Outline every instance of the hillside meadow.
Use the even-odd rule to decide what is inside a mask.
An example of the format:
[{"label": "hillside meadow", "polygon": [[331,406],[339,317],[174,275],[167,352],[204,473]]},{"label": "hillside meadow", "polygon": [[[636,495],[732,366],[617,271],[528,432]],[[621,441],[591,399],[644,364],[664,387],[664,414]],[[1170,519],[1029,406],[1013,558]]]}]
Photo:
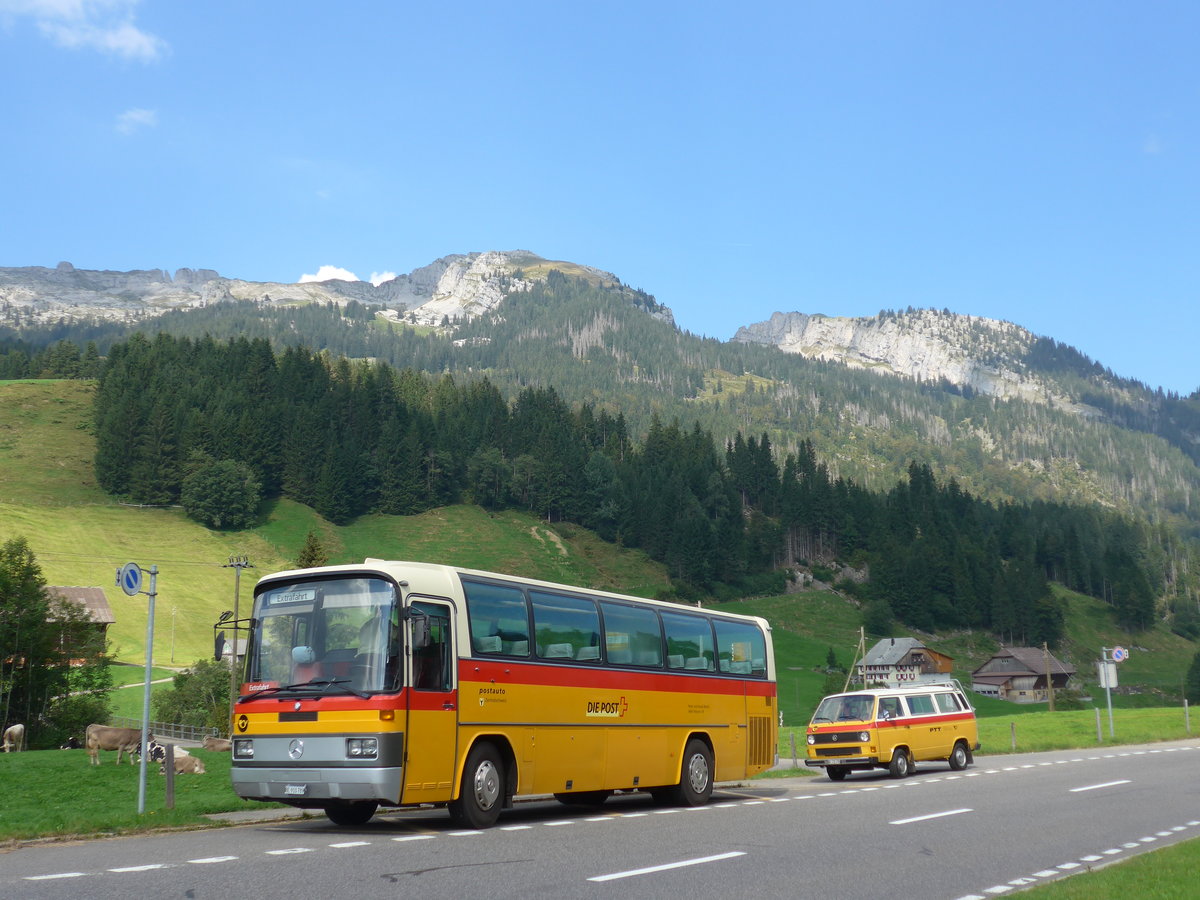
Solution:
[{"label": "hillside meadow", "polygon": [[[517,510],[490,513],[471,505],[449,506],[411,517],[369,515],[342,527],[331,525],[306,507],[287,500],[264,503],[257,526],[243,531],[213,531],[188,520],[180,510],[123,506],[97,488],[92,472],[91,383],[78,381],[0,381],[0,541],[25,537],[51,585],[102,586],[117,618],[110,632],[112,656],[117,662],[140,665],[145,661],[146,596],[128,597],[115,587],[115,569],[129,561],[158,566],[154,663],[179,668],[212,654],[213,622],[234,605],[235,571],[225,566],[231,556],[247,556],[255,568],[244,570],[238,594],[245,613],[256,578],[292,565],[309,531],[315,529],[332,563],[351,563],[370,557],[434,561],[652,597],[671,585],[664,568],[641,554],[603,542],[586,530],[565,522],[552,525]],[[722,609],[764,616],[774,625],[781,711],[786,725],[803,725],[821,695],[829,649],[843,668],[853,660],[859,641],[859,604],[832,591],[815,591],[718,605]],[[1110,608],[1098,601],[1056,588],[1067,609],[1068,638],[1059,653],[1079,669],[1079,679],[1092,704],[1104,704],[1103,692],[1096,690],[1094,664],[1102,647],[1125,646],[1132,652],[1121,670],[1122,693],[1113,696],[1114,707],[1178,703],[1182,681],[1197,647],[1159,626],[1132,637],[1115,626]],[[999,646],[993,637],[975,632],[915,635],[955,659],[954,675],[967,685],[972,671]],[[981,715],[1024,715],[1036,709],[975,697]]]}]

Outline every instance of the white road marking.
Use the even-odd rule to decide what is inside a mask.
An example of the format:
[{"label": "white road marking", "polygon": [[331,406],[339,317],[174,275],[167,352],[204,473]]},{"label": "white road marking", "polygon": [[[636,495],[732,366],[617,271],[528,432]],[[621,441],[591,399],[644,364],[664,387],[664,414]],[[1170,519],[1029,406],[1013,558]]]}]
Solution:
[{"label": "white road marking", "polygon": [[1081,792],[1127,784],[1131,783],[1131,780],[1127,779],[1091,785],[1070,789],[1069,792]]},{"label": "white road marking", "polygon": [[111,868],[106,871],[116,873],[138,872],[166,868],[166,864],[146,864],[142,865]]},{"label": "white road marking", "polygon": [[895,825],[903,825],[943,817],[972,812],[972,808],[960,808],[962,809],[951,810],[919,816],[903,819],[890,821],[888,824]]},{"label": "white road marking", "polygon": [[437,835],[429,834],[420,834],[416,835],[412,835],[392,838],[393,841],[398,842],[404,842],[426,840],[434,839]]},{"label": "white road marking", "polygon": [[307,848],[301,847],[299,848],[291,848],[265,851],[267,855],[281,855],[298,854],[312,852],[312,848]]},{"label": "white road marking", "polygon": [[186,861],[193,864],[209,864],[225,862],[237,860],[238,856],[218,856],[217,857],[199,858]]},{"label": "white road marking", "polygon": [[605,882],[619,879],[664,871],[733,858],[747,855],[740,850],[727,853],[681,861],[599,876],[589,877],[587,881],[598,882]]},{"label": "white road marking", "polygon": [[86,873],[80,872],[69,872],[65,873],[61,873],[32,876],[26,876],[24,880],[36,881],[58,879],[84,877]]},{"label": "white road marking", "polygon": [[367,846],[371,843],[367,841],[351,841],[345,842],[333,843],[329,845],[332,848],[348,848],[362,846]]}]

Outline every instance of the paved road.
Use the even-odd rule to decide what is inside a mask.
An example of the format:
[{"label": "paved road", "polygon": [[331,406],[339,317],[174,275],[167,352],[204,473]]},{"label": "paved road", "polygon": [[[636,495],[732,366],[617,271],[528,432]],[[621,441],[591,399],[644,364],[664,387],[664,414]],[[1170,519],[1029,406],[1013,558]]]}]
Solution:
[{"label": "paved road", "polygon": [[340,829],[317,817],[190,833],[24,847],[0,856],[0,898],[240,897],[294,898],[431,896],[717,898],[748,894],[822,898],[987,898],[1200,835],[1200,740],[1159,745],[984,758],[963,773],[930,764],[902,782],[874,773],[855,774],[839,785],[822,778],[769,780],[719,790],[711,805],[695,809],[660,809],[640,795],[614,798],[599,810],[571,810],[550,801],[521,804],[487,832],[456,830],[441,809],[382,814],[360,829]]}]

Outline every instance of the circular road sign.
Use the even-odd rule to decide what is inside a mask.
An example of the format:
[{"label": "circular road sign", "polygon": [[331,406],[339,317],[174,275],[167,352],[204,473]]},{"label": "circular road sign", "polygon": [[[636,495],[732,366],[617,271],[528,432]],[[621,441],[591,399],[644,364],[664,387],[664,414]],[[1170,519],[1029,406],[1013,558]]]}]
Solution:
[{"label": "circular road sign", "polygon": [[136,563],[131,562],[123,566],[118,575],[118,584],[127,595],[134,596],[140,592],[142,580],[142,571]]},{"label": "circular road sign", "polygon": [[1112,660],[1115,662],[1120,662],[1125,661],[1128,657],[1128,651],[1122,647],[1114,647],[1112,651]]}]

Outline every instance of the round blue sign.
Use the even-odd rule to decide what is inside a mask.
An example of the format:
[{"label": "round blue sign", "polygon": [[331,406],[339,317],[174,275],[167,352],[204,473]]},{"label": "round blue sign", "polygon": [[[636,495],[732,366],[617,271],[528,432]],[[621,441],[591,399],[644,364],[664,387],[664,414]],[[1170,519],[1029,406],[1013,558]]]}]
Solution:
[{"label": "round blue sign", "polygon": [[130,562],[123,566],[118,575],[118,584],[125,593],[130,596],[134,596],[140,592],[142,580],[142,569],[135,563]]},{"label": "round blue sign", "polygon": [[1126,660],[1128,656],[1128,653],[1126,649],[1122,647],[1115,647],[1112,651],[1112,660],[1115,662],[1121,662]]}]

